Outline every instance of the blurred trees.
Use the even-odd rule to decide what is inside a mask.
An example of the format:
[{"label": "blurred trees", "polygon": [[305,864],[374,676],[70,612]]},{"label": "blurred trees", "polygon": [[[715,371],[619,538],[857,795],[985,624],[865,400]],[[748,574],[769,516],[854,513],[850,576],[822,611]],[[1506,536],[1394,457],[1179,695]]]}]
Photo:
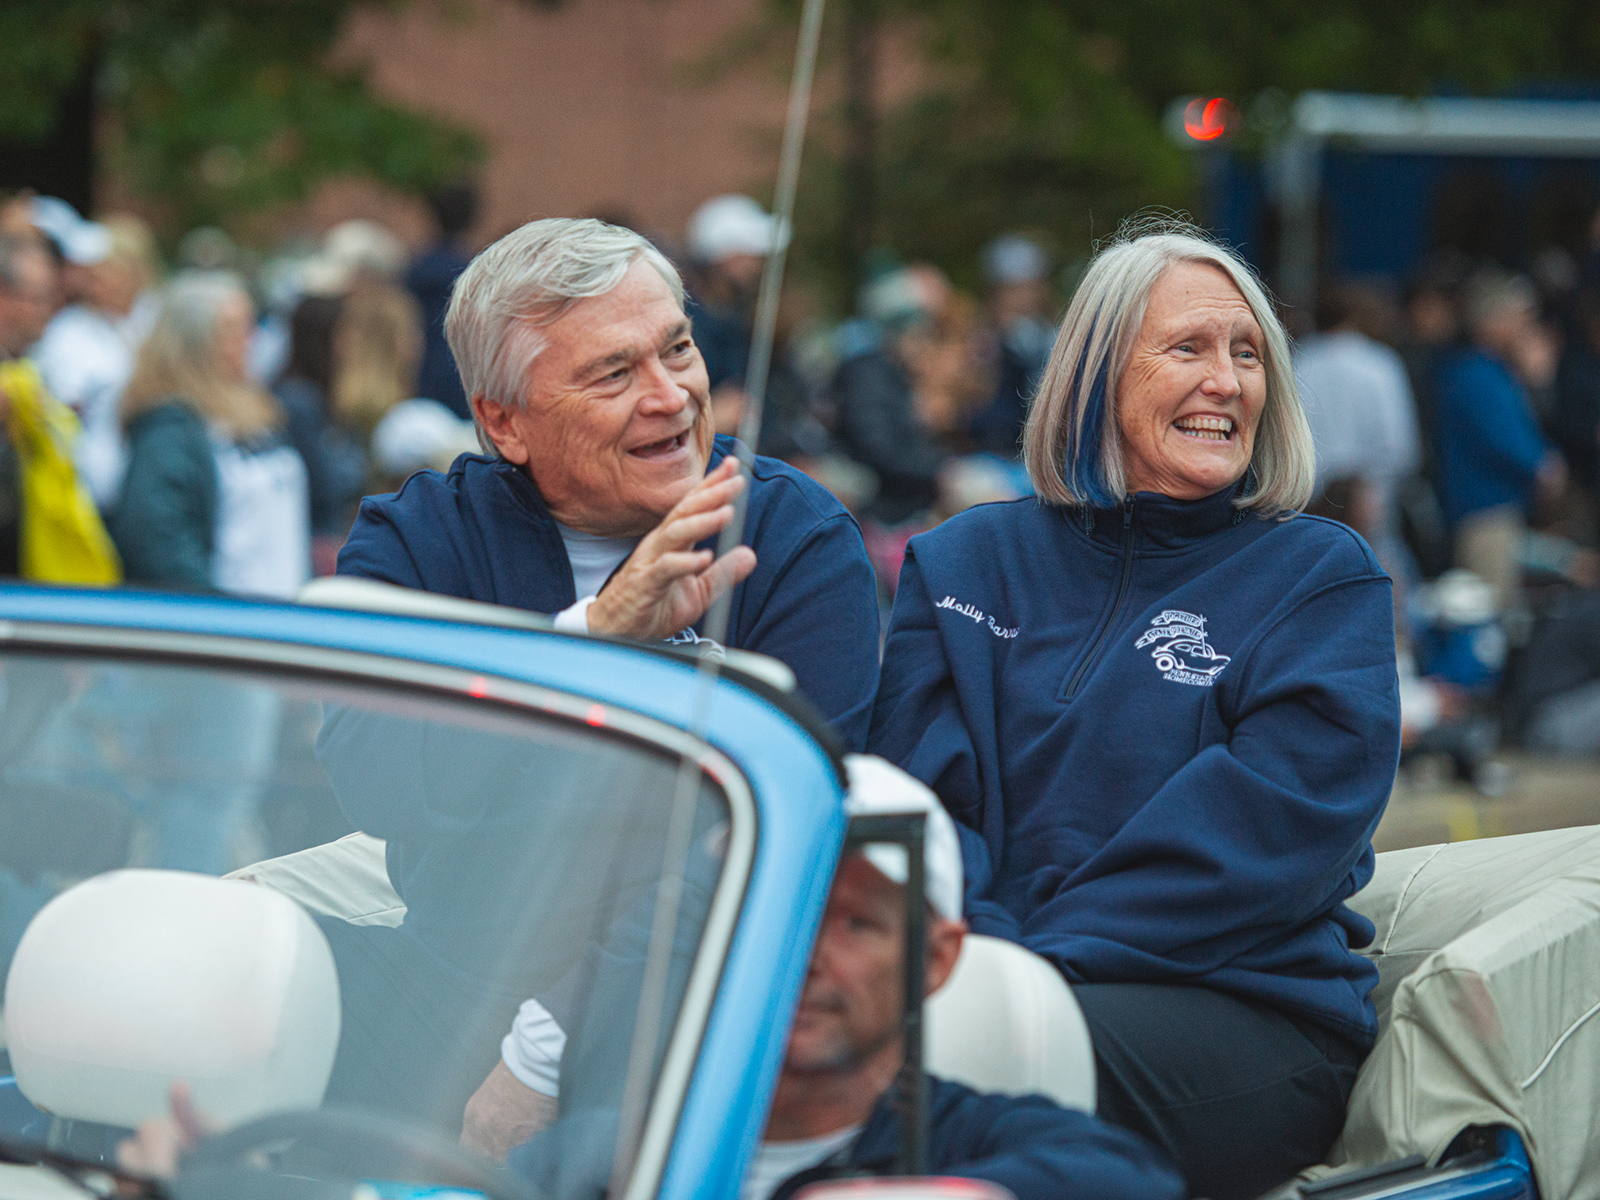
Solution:
[{"label": "blurred trees", "polygon": [[0,4],[0,138],[15,143],[50,139],[64,97],[91,71],[100,125],[98,140],[114,171],[138,193],[154,201],[169,234],[207,223],[238,224],[276,204],[301,198],[322,178],[363,173],[400,189],[421,190],[470,168],[482,158],[484,148],[472,132],[379,99],[369,90],[360,67],[331,65],[328,56],[353,4],[352,0],[75,0]]},{"label": "blurred trees", "polygon": [[[1030,227],[1051,237],[1068,260],[1142,206],[1194,204],[1193,163],[1161,133],[1161,114],[1171,98],[1188,93],[1227,94],[1245,110],[1247,151],[1284,118],[1288,98],[1308,87],[1411,93],[1438,90],[1500,91],[1534,81],[1589,81],[1600,75],[1600,6],[1589,0],[1223,0],[1207,5],[1190,0],[829,0],[829,56],[843,95],[831,110],[818,112],[799,214],[797,253],[835,302],[849,303],[865,253],[874,245],[940,263],[970,287],[976,249],[1001,229]],[[365,174],[402,189],[420,190],[479,163],[485,148],[468,130],[376,98],[357,64],[334,64],[328,56],[357,0],[0,0],[0,141],[49,140],[63,105],[92,79],[102,151],[116,176],[159,205],[170,233],[204,222],[238,224],[339,174]],[[887,34],[912,36],[926,64],[923,85],[910,99],[887,106],[880,76]],[[772,47],[792,28],[801,0],[755,0]],[[436,0],[442,12],[471,8],[475,0]]]},{"label": "blurred trees", "polygon": [[[975,285],[976,252],[986,240],[1005,229],[1036,229],[1070,255],[1111,230],[1121,215],[1150,204],[1181,207],[1192,200],[1186,155],[1163,138],[1159,109],[1128,86],[1124,48],[1087,30],[1074,11],[1091,5],[1045,0],[837,0],[835,30],[847,62],[864,56],[852,42],[882,39],[886,27],[909,20],[928,58],[928,81],[918,94],[887,111],[854,71],[840,118],[848,133],[831,137],[824,120],[812,174],[837,178],[807,194],[797,222],[801,254],[822,267],[831,290],[843,300],[859,281],[860,259],[846,256],[863,244],[886,244],[902,257],[937,261],[965,286]],[[872,204],[857,202],[861,179],[873,180]],[[851,128],[862,120],[876,125],[869,143]],[[859,161],[868,146],[876,161]],[[819,198],[833,210],[816,212]]]},{"label": "blurred trees", "polygon": [[[1498,92],[1534,83],[1595,85],[1600,75],[1600,6],[1588,0],[1233,0],[1198,5],[1191,0],[832,0],[829,31],[834,62],[844,64],[845,101],[819,121],[797,227],[798,250],[837,301],[854,291],[864,245],[887,245],[902,256],[938,262],[969,287],[975,282],[974,254],[984,241],[1005,229],[1032,228],[1048,235],[1070,259],[1132,211],[1147,205],[1186,207],[1194,203],[1193,169],[1186,151],[1167,142],[1160,125],[1165,106],[1177,96],[1196,93],[1230,96],[1247,114],[1243,150],[1247,153],[1287,117],[1287,100],[1308,87],[1409,94],[1437,91]],[[913,98],[886,110],[870,75],[876,43],[890,28],[912,31],[929,64],[927,84]],[[766,0],[773,25],[793,22],[799,0]]]}]

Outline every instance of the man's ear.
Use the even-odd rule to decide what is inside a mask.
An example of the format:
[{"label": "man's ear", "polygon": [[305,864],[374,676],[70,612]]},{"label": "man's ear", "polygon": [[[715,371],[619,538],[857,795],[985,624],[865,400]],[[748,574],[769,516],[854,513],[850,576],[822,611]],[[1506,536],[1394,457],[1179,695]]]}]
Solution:
[{"label": "man's ear", "polygon": [[481,393],[472,398],[472,409],[480,425],[503,458],[516,465],[526,465],[530,458],[529,449],[524,442],[521,430],[514,418],[518,410],[487,399]]},{"label": "man's ear", "polygon": [[925,980],[925,995],[931,994],[945,984],[955,967],[967,929],[965,923],[937,916],[930,912],[927,930],[927,966]]}]

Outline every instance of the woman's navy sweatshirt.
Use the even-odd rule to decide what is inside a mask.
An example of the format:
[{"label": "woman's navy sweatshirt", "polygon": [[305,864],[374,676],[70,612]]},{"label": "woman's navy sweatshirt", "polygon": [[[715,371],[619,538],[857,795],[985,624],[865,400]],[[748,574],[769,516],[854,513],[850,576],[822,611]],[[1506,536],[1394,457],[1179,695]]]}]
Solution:
[{"label": "woman's navy sweatshirt", "polygon": [[961,826],[971,928],[1019,942],[1053,961],[1071,982],[1181,982],[1207,986],[1269,1004],[1367,1044],[1375,1037],[1374,968],[1350,949],[1370,942],[1374,927],[1344,904],[1373,874],[1372,834],[1390,793],[1398,758],[1399,714],[1390,582],[1363,540],[1343,525],[1315,518],[1264,519],[1235,509],[1232,489],[1193,503],[1141,492],[1117,510],[1067,510],[1032,499],[976,508],[911,541],[898,587],[869,746],[933,786]]},{"label": "woman's navy sweatshirt", "polygon": [[[799,686],[850,749],[860,749],[865,739],[878,672],[878,614],[875,576],[854,518],[829,492],[799,471],[777,460],[755,457],[748,493],[745,541],[757,554],[756,570],[733,590],[728,645],[778,658],[794,671]],[[426,591],[553,614],[577,601],[571,566],[556,523],[529,475],[509,462],[481,455],[462,455],[446,474],[426,470],[411,477],[396,494],[366,498],[338,561],[338,571]],[[712,470],[734,447],[733,438],[718,436],[707,468]],[[673,641],[697,641],[698,630],[676,636]],[[714,549],[714,538],[700,544]]]}]

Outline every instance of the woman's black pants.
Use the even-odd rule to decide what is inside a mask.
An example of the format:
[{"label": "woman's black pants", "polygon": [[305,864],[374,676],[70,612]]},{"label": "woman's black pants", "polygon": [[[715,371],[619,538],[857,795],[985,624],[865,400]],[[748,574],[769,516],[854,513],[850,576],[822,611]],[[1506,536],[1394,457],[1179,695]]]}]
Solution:
[{"label": "woman's black pants", "polygon": [[1206,988],[1185,985],[1104,983],[1074,986],[1095,1048],[1099,1117],[1140,1134],[1166,1153],[1187,1179],[1190,1196],[1221,1200],[1251,1200],[1323,1158],[1343,1127],[1347,1102],[1366,1049],[1333,1033],[1269,1007]]}]

